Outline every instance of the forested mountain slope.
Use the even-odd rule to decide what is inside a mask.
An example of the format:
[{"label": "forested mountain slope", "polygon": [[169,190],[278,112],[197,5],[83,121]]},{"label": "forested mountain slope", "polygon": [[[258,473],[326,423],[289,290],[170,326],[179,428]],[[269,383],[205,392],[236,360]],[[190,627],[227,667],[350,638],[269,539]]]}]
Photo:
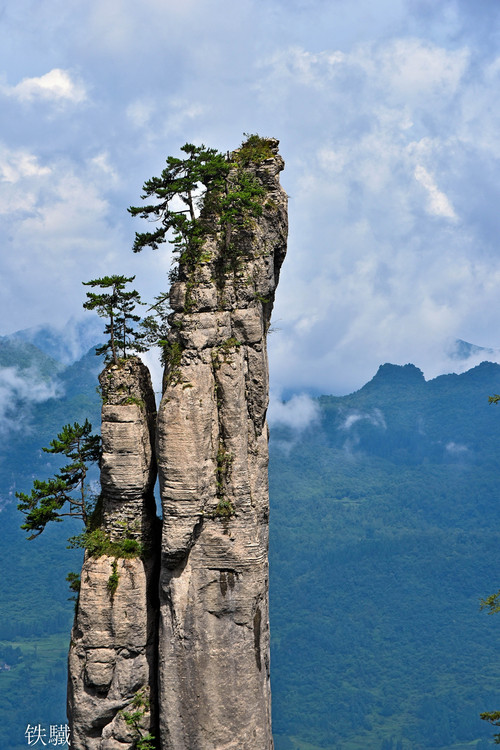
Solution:
[{"label": "forested mountain slope", "polygon": [[[479,598],[499,589],[500,407],[488,406],[488,396],[500,390],[500,365],[485,363],[462,375],[448,375],[426,382],[417,367],[384,365],[370,383],[351,396],[318,398],[318,419],[303,433],[276,427],[271,432],[271,604],[273,720],[276,750],[354,749],[401,750],[490,747],[493,730],[478,719],[479,711],[500,708],[500,620],[479,611]],[[95,389],[99,361],[92,352],[68,368],[43,354],[33,343],[23,342],[17,353],[0,338],[0,486],[2,542],[0,548],[0,746],[15,750],[27,747],[24,732],[28,723],[51,724],[65,722],[66,659],[73,605],[64,579],[67,572],[79,568],[80,551],[66,550],[66,540],[73,530],[59,523],[29,543],[18,528],[23,519],[15,508],[14,491],[29,489],[33,476],[46,477],[54,471],[53,458],[39,451],[65,422],[88,419],[98,426],[100,403]]]},{"label": "forested mountain slope", "polygon": [[43,724],[49,738],[49,726],[65,723],[66,663],[73,607],[65,577],[70,570],[78,570],[81,564],[81,550],[66,550],[66,539],[80,528],[67,522],[50,526],[40,538],[28,542],[20,526],[25,518],[17,511],[15,491],[29,491],[34,478],[48,478],[58,466],[54,457],[42,452],[65,423],[89,419],[97,426],[100,421],[100,400],[96,392],[96,376],[101,364],[93,349],[77,363],[65,368],[34,345],[14,338],[2,338],[0,344],[0,613],[0,747],[15,750],[28,746],[25,731],[28,724]]},{"label": "forested mountain slope", "polygon": [[479,598],[499,589],[500,410],[488,404],[488,395],[499,389],[500,365],[485,363],[461,375],[446,375],[426,383],[417,367],[385,365],[359,392],[341,398],[321,397],[318,421],[299,437],[283,429],[272,432],[271,487],[273,518],[271,551],[274,725],[278,750],[294,747],[288,740],[280,741],[281,732],[326,748],[391,748],[422,748],[476,747],[468,743],[493,732],[477,718],[480,711],[500,706],[499,677],[500,622],[479,611]]}]

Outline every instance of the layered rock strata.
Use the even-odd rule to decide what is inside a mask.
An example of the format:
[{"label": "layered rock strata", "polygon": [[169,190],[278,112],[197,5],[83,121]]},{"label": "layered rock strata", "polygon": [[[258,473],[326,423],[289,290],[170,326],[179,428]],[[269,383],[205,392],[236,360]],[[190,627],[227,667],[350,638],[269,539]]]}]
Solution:
[{"label": "layered rock strata", "polygon": [[[164,518],[161,549],[159,660],[159,715],[161,750],[269,750],[273,747],[270,714],[268,584],[268,435],[266,416],[268,401],[268,371],[266,339],[280,268],[286,252],[287,220],[287,197],[278,180],[284,163],[278,153],[278,141],[269,140],[267,158],[238,167],[261,190],[259,210],[205,239],[198,265],[188,268],[180,265],[178,279],[171,287],[170,357],[165,376],[165,388],[158,417],[157,440],[158,467]],[[238,152],[231,158],[238,164]],[[229,182],[239,177],[229,174]]]},{"label": "layered rock strata", "polygon": [[157,630],[157,593],[156,516],[153,490],[156,477],[156,464],[154,455],[155,401],[148,369],[136,358],[131,358],[117,366],[108,366],[100,376],[103,399],[102,416],[102,444],[100,517],[97,527],[109,542],[98,536],[94,544],[115,544],[106,552],[106,546],[93,555],[86,552],[81,575],[81,586],[69,652],[68,710],[71,723],[71,747],[75,750],[131,750],[137,746],[138,738],[155,729]]}]

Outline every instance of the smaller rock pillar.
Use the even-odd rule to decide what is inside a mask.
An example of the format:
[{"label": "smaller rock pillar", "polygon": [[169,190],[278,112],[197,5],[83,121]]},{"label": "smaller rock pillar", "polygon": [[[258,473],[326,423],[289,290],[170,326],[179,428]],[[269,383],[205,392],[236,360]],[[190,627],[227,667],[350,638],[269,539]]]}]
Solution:
[{"label": "smaller rock pillar", "polygon": [[155,401],[148,368],[137,358],[133,356],[117,365],[108,365],[99,376],[103,397],[102,426],[101,495],[92,525],[95,538],[85,556],[81,576],[81,586],[69,652],[68,709],[72,750],[133,750],[141,736],[155,733],[156,709],[156,681],[157,597],[158,575],[155,554],[157,523],[153,491],[156,474],[156,464],[154,455]]}]

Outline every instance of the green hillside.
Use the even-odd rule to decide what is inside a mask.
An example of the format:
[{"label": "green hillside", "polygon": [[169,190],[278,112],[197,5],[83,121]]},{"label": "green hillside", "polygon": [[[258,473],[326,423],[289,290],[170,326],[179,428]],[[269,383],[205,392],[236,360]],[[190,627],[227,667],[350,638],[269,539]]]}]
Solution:
[{"label": "green hillside", "polygon": [[361,749],[482,747],[478,738],[492,736],[493,730],[478,719],[479,711],[500,707],[500,622],[479,611],[479,598],[500,588],[499,497],[500,410],[488,405],[488,395],[498,389],[500,366],[486,363],[462,375],[443,376],[427,383],[417,367],[384,365],[372,381],[350,397],[320,397],[320,420],[299,438],[288,430],[273,430],[271,444],[271,596],[273,707],[277,750],[324,748]]},{"label": "green hillside", "polygon": [[[488,406],[488,395],[499,391],[500,365],[485,363],[462,375],[448,375],[426,382],[417,367],[384,365],[370,383],[351,396],[318,398],[318,420],[302,433],[283,428],[272,429],[270,472],[271,504],[271,599],[273,716],[276,750],[420,750],[482,750],[491,746],[492,729],[478,718],[479,711],[500,708],[500,619],[479,612],[479,599],[500,588],[499,501],[500,407]],[[12,397],[6,421],[0,423],[0,513],[2,540],[0,556],[0,747],[19,750],[28,746],[24,734],[27,723],[48,725],[65,723],[66,654],[73,611],[64,575],[80,565],[80,551],[66,549],[66,539],[74,530],[60,523],[29,543],[19,529],[22,519],[15,508],[14,491],[29,489],[34,476],[47,476],[54,471],[54,458],[40,451],[64,422],[89,420],[99,425],[99,399],[95,390],[99,362],[92,352],[66,369],[31,345],[20,350],[21,361],[0,351],[0,374],[10,367],[20,376],[57,384],[57,397],[37,401],[29,398],[30,389],[17,388]],[[11,420],[14,414],[23,415],[18,424]]]},{"label": "green hillside", "polygon": [[[12,750],[25,750],[28,744],[24,733],[28,724],[42,724],[49,738],[50,725],[66,723],[66,663],[73,609],[65,577],[69,570],[78,570],[81,565],[81,550],[66,550],[66,539],[78,526],[67,523],[56,524],[36,540],[29,542],[20,528],[23,518],[16,508],[15,490],[29,491],[34,477],[46,478],[58,467],[53,457],[42,452],[40,447],[48,445],[62,425],[70,421],[83,421],[87,416],[97,428],[100,423],[100,401],[96,392],[96,377],[100,364],[92,349],[77,365],[65,369],[30,343],[0,340],[0,377],[6,368],[14,368],[16,377],[5,382],[13,385],[0,424],[0,512],[1,531],[0,558],[0,724],[0,747]],[[40,384],[53,383],[56,397],[40,400]]]}]

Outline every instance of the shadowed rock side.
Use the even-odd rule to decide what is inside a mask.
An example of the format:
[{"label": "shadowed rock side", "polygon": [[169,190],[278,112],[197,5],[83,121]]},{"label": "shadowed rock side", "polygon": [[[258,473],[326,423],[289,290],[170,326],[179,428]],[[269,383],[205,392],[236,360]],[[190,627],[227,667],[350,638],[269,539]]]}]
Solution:
[{"label": "shadowed rock side", "polygon": [[[156,465],[154,456],[155,402],[148,369],[136,358],[130,358],[118,366],[108,366],[99,377],[103,396],[102,419],[101,506],[96,524],[116,546],[106,554],[91,556],[86,552],[81,577],[81,587],[69,653],[68,708],[71,726],[72,748],[76,750],[131,750],[136,747],[138,737],[150,731],[154,735],[156,693],[157,591],[158,572],[154,554],[155,546],[156,517],[153,489],[156,476]],[[147,553],[138,556],[142,547]]]},{"label": "shadowed rock side", "polygon": [[162,750],[269,750],[273,747],[270,712],[268,587],[268,435],[266,419],[268,400],[268,371],[266,339],[279,273],[286,251],[287,221],[286,195],[278,181],[284,163],[278,152],[278,141],[268,142],[273,157],[245,166],[245,171],[266,189],[261,199],[262,214],[232,226],[230,247],[225,237],[216,234],[205,241],[200,261],[193,270],[181,267],[171,290],[170,361],[166,369],[163,397],[158,417],[158,466],[164,519],[162,537],[159,652],[159,718]]}]

